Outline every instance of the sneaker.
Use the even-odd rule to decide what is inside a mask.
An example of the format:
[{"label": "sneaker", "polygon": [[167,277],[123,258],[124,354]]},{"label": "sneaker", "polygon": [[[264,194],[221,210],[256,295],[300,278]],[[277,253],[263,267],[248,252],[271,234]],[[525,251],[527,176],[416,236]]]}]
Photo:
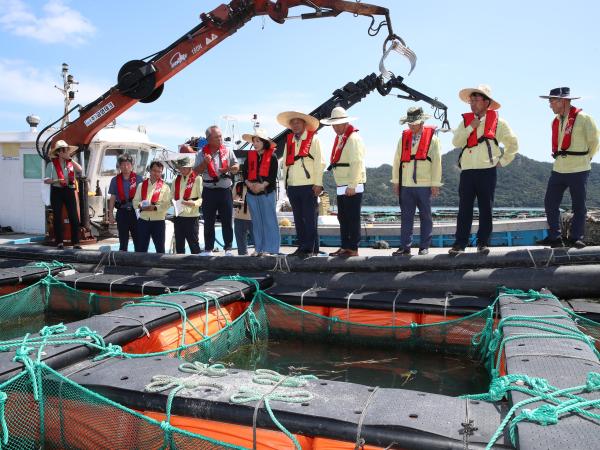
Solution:
[{"label": "sneaker", "polygon": [[63,250],[64,248],[64,244],[62,243],[58,243],[56,246],[57,249],[59,250]]},{"label": "sneaker", "polygon": [[541,240],[536,240],[536,245],[543,246],[548,246],[552,248],[555,248],[564,247],[564,245],[563,241],[561,237],[555,238],[557,239],[551,239],[548,235],[547,237]]},{"label": "sneaker", "polygon": [[455,244],[449,249],[448,253],[451,255],[457,255],[465,252],[465,248],[457,244]]},{"label": "sneaker", "polygon": [[411,255],[411,251],[410,248],[399,248],[398,250],[393,252],[392,255],[393,256],[409,256]]},{"label": "sneaker", "polygon": [[210,251],[204,251],[199,254],[201,256],[213,256],[213,252],[212,250]]},{"label": "sneaker", "polygon": [[586,247],[586,244],[580,239],[575,240],[571,239],[570,239],[566,241],[566,246],[570,247],[574,247],[578,249],[582,249]]},{"label": "sneaker", "polygon": [[418,254],[419,255],[425,255],[429,254],[429,249],[425,248],[421,249],[419,249]]},{"label": "sneaker", "polygon": [[477,250],[479,254],[486,256],[490,253],[490,250],[488,246],[484,244],[478,244],[477,246]]},{"label": "sneaker", "polygon": [[345,251],[346,250],[341,248],[333,252],[329,253],[329,256],[334,257],[341,256]]},{"label": "sneaker", "polygon": [[224,256],[234,256],[234,254],[232,250],[231,249],[227,249],[226,251],[225,249]]},{"label": "sneaker", "polygon": [[260,256],[258,252],[255,251],[249,255],[252,257],[256,257]]},{"label": "sneaker", "polygon": [[354,257],[359,256],[358,250],[354,250],[346,249],[346,250],[338,256],[346,258],[349,257]]}]

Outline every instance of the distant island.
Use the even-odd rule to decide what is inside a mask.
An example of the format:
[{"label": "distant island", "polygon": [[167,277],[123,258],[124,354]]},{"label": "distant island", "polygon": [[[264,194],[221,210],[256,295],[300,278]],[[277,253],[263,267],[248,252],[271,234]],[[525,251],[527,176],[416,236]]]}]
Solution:
[{"label": "distant island", "polygon": [[[498,178],[495,205],[499,207],[514,207],[518,208],[537,207],[543,207],[544,196],[548,179],[552,168],[552,162],[539,162],[519,154],[511,164],[504,168],[498,169]],[[391,165],[385,164],[375,168],[367,168],[367,184],[363,200],[363,206],[396,206],[398,202],[391,185]],[[442,156],[443,173],[443,186],[439,197],[433,201],[432,206],[458,207],[458,193],[459,171],[457,164],[459,150],[455,149]],[[587,203],[588,207],[600,207],[600,164],[592,163],[592,169],[588,184]],[[335,198],[335,187],[332,174],[327,172],[324,177],[325,188],[331,199]],[[570,208],[570,196],[567,190],[563,200],[563,207]]]}]

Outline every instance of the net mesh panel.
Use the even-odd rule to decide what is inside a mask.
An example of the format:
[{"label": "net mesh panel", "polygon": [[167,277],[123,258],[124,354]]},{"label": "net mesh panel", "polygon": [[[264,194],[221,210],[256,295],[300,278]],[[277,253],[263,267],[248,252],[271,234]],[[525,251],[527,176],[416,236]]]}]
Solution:
[{"label": "net mesh panel", "polygon": [[594,321],[590,319],[586,318],[568,310],[567,310],[581,331],[595,339],[595,344],[596,348],[600,351],[600,323]]},{"label": "net mesh panel", "polygon": [[52,277],[48,277],[16,292],[0,296],[0,340],[6,340],[39,331],[44,325],[49,325],[53,322],[60,321],[59,317],[67,318],[74,320],[120,309],[124,303],[140,301],[141,297],[116,297],[100,295],[75,289]]},{"label": "net mesh panel", "polygon": [[34,397],[33,384],[28,372],[24,372],[3,384],[1,389],[7,396],[4,415],[8,429],[8,444],[2,445],[2,449],[81,449],[85,448],[104,449],[126,448],[157,449],[168,443],[167,448],[209,450],[239,448],[235,446],[181,430],[171,429],[165,432],[160,423],[119,405],[77,385],[51,369],[38,364],[35,369],[39,396],[39,402]]},{"label": "net mesh panel", "polygon": [[465,355],[474,359],[482,359],[485,352],[483,346],[476,337],[486,332],[492,312],[487,309],[459,319],[429,324],[416,324],[404,326],[384,326],[355,323],[332,317],[318,315],[287,304],[267,295],[262,295],[261,300],[264,305],[268,322],[269,336],[284,339],[290,337],[357,345],[372,345],[380,347],[401,348],[411,348],[423,350]]}]

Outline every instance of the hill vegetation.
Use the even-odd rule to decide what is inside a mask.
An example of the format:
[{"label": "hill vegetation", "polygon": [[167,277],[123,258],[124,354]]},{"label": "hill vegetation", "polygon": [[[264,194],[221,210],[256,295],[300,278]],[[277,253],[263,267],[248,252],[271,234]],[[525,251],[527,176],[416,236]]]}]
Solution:
[{"label": "hill vegetation", "polygon": [[[505,168],[498,169],[498,179],[495,205],[499,207],[543,207],[544,198],[547,182],[551,172],[552,162],[540,162],[518,154],[514,161]],[[395,206],[399,203],[390,183],[392,166],[387,163],[376,168],[367,168],[367,183],[363,200],[363,206]],[[433,201],[432,206],[458,207],[458,188],[460,171],[457,166],[457,162],[459,151],[456,149],[443,155],[442,160],[443,171],[442,176],[444,184],[440,196]],[[600,164],[593,163],[588,185],[587,202],[588,207],[600,207]],[[331,198],[335,198],[335,186],[331,172],[324,175],[325,187]],[[563,208],[570,208],[570,196],[567,190],[563,200]]]}]

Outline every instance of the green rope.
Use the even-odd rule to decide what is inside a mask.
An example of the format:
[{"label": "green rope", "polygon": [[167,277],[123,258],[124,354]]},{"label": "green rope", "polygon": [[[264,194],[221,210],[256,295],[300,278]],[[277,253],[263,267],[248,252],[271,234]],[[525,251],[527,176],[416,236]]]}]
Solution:
[{"label": "green rope", "polygon": [[253,383],[264,385],[279,385],[286,387],[303,387],[310,381],[319,380],[315,375],[284,376],[275,371],[268,369],[257,369],[252,379]]},{"label": "green rope", "polygon": [[[5,413],[5,406],[8,396],[5,392],[0,391],[0,423],[2,431],[2,445],[7,445],[9,440],[9,434],[8,427],[6,422]],[[0,448],[1,450],[1,445]]]}]

